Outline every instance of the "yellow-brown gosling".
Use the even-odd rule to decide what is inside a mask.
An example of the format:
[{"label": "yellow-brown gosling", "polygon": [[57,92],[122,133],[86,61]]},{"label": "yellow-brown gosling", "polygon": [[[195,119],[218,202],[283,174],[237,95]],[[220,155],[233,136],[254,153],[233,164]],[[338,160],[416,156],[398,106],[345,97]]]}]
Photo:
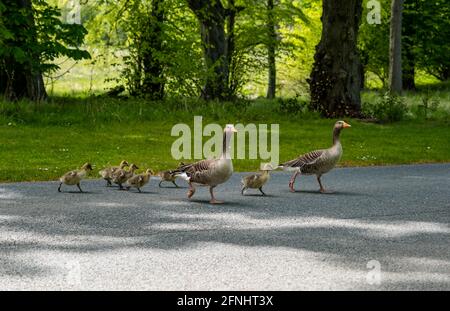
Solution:
[{"label": "yellow-brown gosling", "polygon": [[259,189],[263,196],[267,195],[263,192],[262,188],[267,182],[270,178],[269,172],[274,169],[270,163],[266,163],[262,165],[261,166],[261,173],[252,174],[247,176],[243,177],[241,181],[242,185],[241,194],[244,195],[244,191],[249,188],[254,189]]},{"label": "yellow-brown gosling", "polygon": [[159,187],[163,187],[160,185],[164,182],[170,182],[174,184],[176,188],[180,187],[175,182],[177,177],[176,174],[176,172],[171,170],[168,170],[157,173],[160,178],[161,176],[161,180],[159,183]]},{"label": "yellow-brown gosling", "polygon": [[124,160],[120,162],[119,166],[117,166],[107,167],[100,171],[99,172],[103,179],[107,181],[107,185],[105,186],[112,186],[111,179],[112,181],[112,175],[115,171],[119,169],[123,169],[130,164],[126,161]]},{"label": "yellow-brown gosling", "polygon": [[131,187],[136,187],[138,191],[141,192],[140,188],[141,188],[148,183],[152,175],[154,175],[154,174],[153,170],[147,168],[146,172],[141,174],[135,175],[130,178],[126,181],[126,187],[128,191]]},{"label": "yellow-brown gosling", "polygon": [[58,188],[58,192],[61,192],[61,188],[62,184],[71,185],[76,185],[80,191],[81,192],[83,192],[80,186],[80,182],[91,170],[92,172],[92,167],[90,163],[85,163],[81,168],[80,170],[75,170],[68,172],[61,177],[60,180],[60,184]]},{"label": "yellow-brown gosling", "polygon": [[135,164],[131,164],[128,171],[127,171],[124,169],[119,169],[115,171],[112,175],[112,181],[117,184],[118,184],[120,189],[122,190],[123,188],[122,184],[126,182],[127,180],[133,176],[136,169],[138,169],[138,168]]},{"label": "yellow-brown gosling", "polygon": [[295,192],[294,186],[295,180],[298,174],[311,175],[316,175],[320,188],[320,193],[325,193],[327,192],[322,185],[321,180],[321,176],[334,168],[342,156],[343,150],[340,141],[340,134],[342,129],[352,127],[344,121],[337,121],[334,126],[333,131],[333,144],[330,148],[312,151],[308,153],[301,155],[297,158],[279,165],[279,167],[285,170],[289,170],[294,171],[289,183],[290,192]]}]

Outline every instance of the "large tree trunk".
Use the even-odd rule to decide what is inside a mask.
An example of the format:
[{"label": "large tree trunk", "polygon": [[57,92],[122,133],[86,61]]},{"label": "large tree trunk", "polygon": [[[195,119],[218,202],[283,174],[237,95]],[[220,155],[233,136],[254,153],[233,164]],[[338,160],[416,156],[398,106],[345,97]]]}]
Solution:
[{"label": "large tree trunk", "polygon": [[45,99],[47,95],[41,71],[40,73],[39,55],[31,51],[29,47],[36,44],[37,36],[32,7],[31,0],[2,0],[5,7],[4,13],[5,17],[20,10],[25,14],[26,18],[19,20],[13,20],[6,18],[3,19],[5,26],[13,32],[26,30],[28,36],[14,36],[14,39],[5,40],[5,45],[17,47],[26,52],[27,60],[21,63],[17,62],[13,57],[8,57],[0,60],[0,91],[7,100],[16,100],[24,97],[33,100],[37,101]]},{"label": "large tree trunk", "polygon": [[309,81],[311,97],[311,107],[315,110],[319,111],[323,116],[332,117],[348,115],[353,116],[359,116],[361,103],[360,96],[361,84],[360,61],[356,45],[360,20],[362,12],[362,0],[323,0],[323,11],[321,19],[323,27],[321,39],[319,43],[316,47],[315,60]]},{"label": "large tree trunk", "polygon": [[405,1],[403,5],[402,28],[402,90],[416,90],[415,81],[415,57],[414,48],[417,39],[415,18],[418,18],[418,6],[416,0]]},{"label": "large tree trunk", "polygon": [[389,68],[389,88],[390,92],[395,93],[401,93],[402,89],[402,66],[401,43],[402,19],[402,10],[403,0],[392,0],[391,7],[390,30]]},{"label": "large tree trunk", "polygon": [[268,79],[267,98],[271,99],[275,98],[276,90],[276,59],[275,59],[277,35],[276,30],[275,18],[274,13],[274,0],[267,0],[267,20],[268,34],[269,38],[268,39],[267,49],[268,53]]},{"label": "large tree trunk", "polygon": [[227,54],[230,54],[226,51],[225,28],[225,23],[226,11],[220,0],[188,0],[189,6],[196,16],[200,23],[202,43],[204,52],[204,58],[207,71],[207,75],[204,87],[202,93],[202,97],[207,100],[218,99],[225,99],[229,96],[228,81],[228,72]]},{"label": "large tree trunk", "polygon": [[158,100],[162,99],[164,95],[164,89],[163,64],[158,55],[163,50],[162,26],[164,19],[163,0],[152,0],[152,10],[144,31],[142,40],[145,47],[143,50],[142,56],[144,76],[142,87],[142,93],[151,99]]},{"label": "large tree trunk", "polygon": [[235,31],[236,13],[235,0],[228,0],[228,8],[226,28],[227,30],[226,36],[225,57],[225,71],[226,69],[225,75],[227,78],[227,84],[229,88],[229,95],[235,94],[237,88],[237,84],[235,80],[235,73],[234,71],[235,67],[233,63],[233,54],[235,50]]}]

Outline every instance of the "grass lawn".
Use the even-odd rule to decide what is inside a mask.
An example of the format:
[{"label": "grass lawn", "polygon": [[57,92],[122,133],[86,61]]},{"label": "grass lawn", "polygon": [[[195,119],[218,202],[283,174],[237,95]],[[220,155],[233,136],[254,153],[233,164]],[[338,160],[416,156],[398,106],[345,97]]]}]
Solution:
[{"label": "grass lawn", "polygon": [[[134,103],[111,105],[106,112],[85,102],[85,105],[68,104],[63,108],[58,104],[37,112],[30,108],[17,108],[19,112],[15,114],[11,107],[3,105],[0,121],[0,134],[2,141],[0,152],[0,182],[47,180],[55,180],[66,171],[76,168],[89,161],[97,167],[91,176],[98,178],[98,170],[109,164],[117,165],[123,158],[137,164],[143,172],[147,167],[157,170],[175,167],[179,161],[172,159],[170,151],[172,143],[176,138],[170,136],[172,125],[182,122],[192,124],[194,115],[201,115],[201,109],[181,112],[173,112],[161,110],[145,110],[151,108]],[[340,166],[357,166],[441,162],[450,162],[450,123],[446,120],[410,120],[387,124],[368,123],[350,119],[346,121],[352,124],[352,128],[344,130],[341,139],[344,151]],[[213,121],[223,125],[227,123],[280,123],[280,161],[288,160],[313,149],[330,147],[331,143],[331,131],[335,121],[305,116],[292,117],[272,114],[259,106],[257,115],[253,112],[248,114],[230,111],[225,107],[212,112],[208,109],[208,117],[203,121],[203,125]],[[259,160],[234,160],[235,171],[253,171],[259,168]]]}]

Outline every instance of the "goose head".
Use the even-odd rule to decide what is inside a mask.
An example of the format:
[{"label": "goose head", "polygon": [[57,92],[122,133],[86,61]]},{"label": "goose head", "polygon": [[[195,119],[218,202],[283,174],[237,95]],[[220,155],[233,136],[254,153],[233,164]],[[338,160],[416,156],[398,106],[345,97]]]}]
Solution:
[{"label": "goose head", "polygon": [[233,124],[227,124],[224,129],[224,133],[234,133],[238,132],[236,128],[235,128]]},{"label": "goose head", "polygon": [[341,130],[341,129],[350,127],[352,126],[344,121],[340,120],[335,123],[334,128],[337,129]]}]

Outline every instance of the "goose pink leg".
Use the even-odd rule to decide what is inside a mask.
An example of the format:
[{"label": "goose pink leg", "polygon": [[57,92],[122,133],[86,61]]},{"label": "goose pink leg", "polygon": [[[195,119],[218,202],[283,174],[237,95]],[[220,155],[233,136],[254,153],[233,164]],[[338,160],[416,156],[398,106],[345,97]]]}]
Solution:
[{"label": "goose pink leg", "polygon": [[215,199],[214,195],[213,190],[215,187],[210,187],[211,200],[210,201],[211,204],[222,204],[223,202],[224,201],[219,201]]},{"label": "goose pink leg", "polygon": [[192,183],[189,183],[189,189],[187,193],[188,198],[190,199],[194,194],[196,189],[193,187]]},{"label": "goose pink leg", "polygon": [[295,192],[294,185],[296,178],[299,173],[297,170],[292,176],[289,183],[289,187],[291,192]]}]

